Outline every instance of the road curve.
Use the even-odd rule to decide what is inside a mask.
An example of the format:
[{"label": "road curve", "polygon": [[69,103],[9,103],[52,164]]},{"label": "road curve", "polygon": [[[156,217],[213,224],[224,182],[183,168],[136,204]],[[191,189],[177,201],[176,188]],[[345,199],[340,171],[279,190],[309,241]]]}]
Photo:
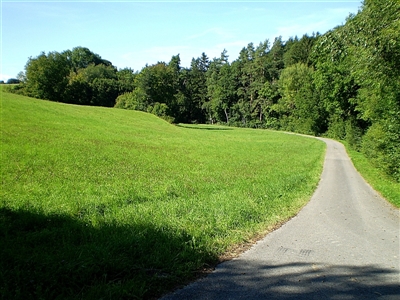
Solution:
[{"label": "road curve", "polygon": [[218,265],[214,272],[206,277],[162,298],[163,300],[182,299],[341,299],[400,299],[399,226],[399,210],[393,207],[378,195],[363,179],[355,169],[348,156],[343,145],[333,140],[322,139],[327,145],[327,149],[322,176],[318,187],[309,203],[301,210],[299,214],[277,230],[269,234],[241,256],[230,261]]}]

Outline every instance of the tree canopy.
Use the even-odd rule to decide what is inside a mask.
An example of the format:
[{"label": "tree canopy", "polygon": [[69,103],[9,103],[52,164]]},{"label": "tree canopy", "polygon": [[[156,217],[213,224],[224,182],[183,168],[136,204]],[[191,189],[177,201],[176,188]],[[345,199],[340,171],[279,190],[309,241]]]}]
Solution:
[{"label": "tree canopy", "polygon": [[71,50],[67,50],[60,53],[56,52],[42,53],[36,57],[30,57],[25,67],[25,72],[19,75],[22,86],[17,91],[26,95],[38,98],[55,101],[78,104],[107,106],[111,107],[115,105],[115,100],[120,93],[130,91],[133,87],[132,83],[135,75],[132,70],[128,69],[118,70],[109,61],[102,59],[99,55],[92,52],[87,48],[81,47],[76,47]]}]

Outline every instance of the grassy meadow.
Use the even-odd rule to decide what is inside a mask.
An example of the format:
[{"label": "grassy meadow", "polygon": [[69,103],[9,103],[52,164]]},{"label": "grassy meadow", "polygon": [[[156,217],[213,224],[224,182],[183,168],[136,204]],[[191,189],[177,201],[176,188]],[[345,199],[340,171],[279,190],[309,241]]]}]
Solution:
[{"label": "grassy meadow", "polygon": [[177,286],[194,278],[201,272],[235,251],[239,245],[245,244],[293,216],[309,199],[317,185],[323,164],[325,144],[318,140],[262,130],[241,129],[202,125],[172,125],[152,115],[141,112],[97,107],[76,106],[34,99],[2,92],[1,107],[0,279],[0,299],[146,299],[155,298]]}]

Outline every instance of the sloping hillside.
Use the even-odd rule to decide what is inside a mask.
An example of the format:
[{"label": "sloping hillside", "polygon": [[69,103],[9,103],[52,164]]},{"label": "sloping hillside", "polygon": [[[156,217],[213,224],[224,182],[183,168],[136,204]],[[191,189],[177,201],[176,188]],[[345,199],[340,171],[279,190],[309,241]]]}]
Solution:
[{"label": "sloping hillside", "polygon": [[0,197],[0,284],[5,298],[104,298],[149,298],[158,296],[184,281],[192,278],[205,267],[210,266],[239,245],[249,241],[296,213],[308,200],[317,184],[322,167],[324,144],[316,140],[267,131],[208,126],[172,125],[150,114],[109,108],[78,106],[38,100],[2,92],[1,119],[1,169],[2,187]]}]

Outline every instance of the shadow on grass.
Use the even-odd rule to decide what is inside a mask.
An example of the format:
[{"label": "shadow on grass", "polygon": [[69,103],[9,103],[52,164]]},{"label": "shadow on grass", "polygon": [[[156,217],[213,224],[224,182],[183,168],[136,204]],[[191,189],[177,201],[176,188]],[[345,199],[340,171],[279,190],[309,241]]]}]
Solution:
[{"label": "shadow on grass", "polygon": [[215,260],[213,256],[202,249],[197,248],[190,242],[192,238],[184,232],[174,232],[167,228],[155,228],[148,224],[139,224],[123,227],[110,224],[90,225],[78,218],[60,215],[47,215],[37,212],[0,208],[0,299],[146,299],[155,298],[180,283],[195,275],[194,271],[207,261],[211,262]]},{"label": "shadow on grass", "polygon": [[383,268],[373,265],[361,266],[339,265],[324,265],[316,263],[300,263],[274,264],[250,262],[237,266],[233,260],[219,266],[218,270],[207,277],[183,289],[177,291],[162,298],[163,300],[182,299],[206,299],[210,300],[233,299],[319,299],[397,299],[400,293],[399,275],[396,270]]},{"label": "shadow on grass", "polygon": [[183,124],[176,124],[177,128],[178,127],[189,129],[204,130],[222,131],[233,130],[232,128],[218,127],[202,127],[194,126]]}]

